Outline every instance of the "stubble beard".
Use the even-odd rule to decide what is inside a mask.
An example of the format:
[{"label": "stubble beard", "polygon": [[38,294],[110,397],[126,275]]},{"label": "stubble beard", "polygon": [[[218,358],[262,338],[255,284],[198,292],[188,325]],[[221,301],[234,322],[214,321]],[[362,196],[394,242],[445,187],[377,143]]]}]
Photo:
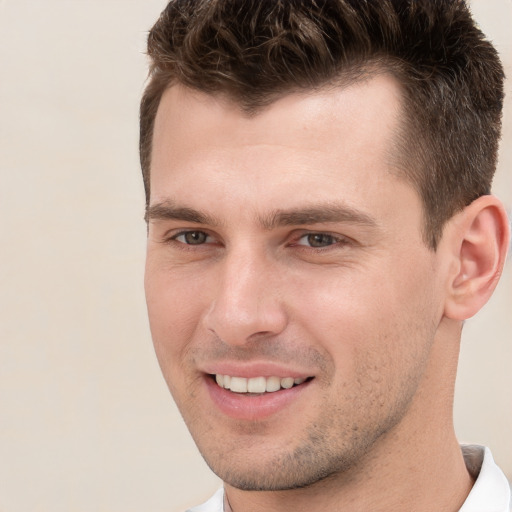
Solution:
[{"label": "stubble beard", "polygon": [[410,399],[396,404],[396,407],[386,419],[367,424],[363,427],[356,424],[347,424],[339,421],[338,411],[333,411],[319,424],[311,426],[293,448],[282,447],[272,454],[272,444],[265,453],[265,439],[256,442],[244,452],[244,448],[240,446],[237,454],[227,443],[212,451],[203,447],[198,443],[199,450],[211,470],[225,483],[235,488],[246,491],[283,491],[307,488],[339,478],[349,479],[362,466],[374,447],[403,417],[407,411]]}]

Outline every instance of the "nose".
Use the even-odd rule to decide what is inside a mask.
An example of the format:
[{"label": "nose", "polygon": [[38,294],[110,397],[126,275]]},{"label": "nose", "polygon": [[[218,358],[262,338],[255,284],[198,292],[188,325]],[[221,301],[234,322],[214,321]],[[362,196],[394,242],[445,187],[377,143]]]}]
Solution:
[{"label": "nose", "polygon": [[233,252],[223,259],[218,272],[210,306],[204,318],[206,328],[212,332],[226,344],[241,346],[257,339],[275,336],[283,331],[287,324],[287,315],[280,294],[280,275],[275,263],[263,254]]}]

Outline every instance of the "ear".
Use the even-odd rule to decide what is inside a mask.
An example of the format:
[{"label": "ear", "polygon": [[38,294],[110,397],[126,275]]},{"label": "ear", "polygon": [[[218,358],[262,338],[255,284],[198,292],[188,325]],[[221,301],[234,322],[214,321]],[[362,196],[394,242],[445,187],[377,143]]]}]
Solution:
[{"label": "ear", "polygon": [[448,293],[445,305],[445,316],[449,318],[462,321],[476,314],[490,298],[500,278],[505,261],[510,237],[510,231],[507,216],[502,204],[495,196],[487,195],[477,199],[454,217],[447,227],[451,254],[454,258],[453,272],[448,283]]}]

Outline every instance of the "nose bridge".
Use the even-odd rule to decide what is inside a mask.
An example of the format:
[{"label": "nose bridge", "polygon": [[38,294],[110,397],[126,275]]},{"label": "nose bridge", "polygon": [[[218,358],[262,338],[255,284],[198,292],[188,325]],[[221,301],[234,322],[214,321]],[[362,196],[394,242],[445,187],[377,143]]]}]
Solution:
[{"label": "nose bridge", "polygon": [[277,334],[283,330],[286,324],[286,317],[284,309],[279,297],[276,262],[271,259],[261,248],[255,249],[250,244],[228,251],[221,264],[216,282],[217,286],[206,318],[207,328],[212,331],[222,340],[226,343],[240,345],[245,343],[255,336],[264,334],[269,336]]}]

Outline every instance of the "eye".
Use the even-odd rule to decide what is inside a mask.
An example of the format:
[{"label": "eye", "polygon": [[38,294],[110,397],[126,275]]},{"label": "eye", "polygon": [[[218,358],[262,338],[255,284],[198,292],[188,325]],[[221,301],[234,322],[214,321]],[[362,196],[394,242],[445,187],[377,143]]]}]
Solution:
[{"label": "eye", "polygon": [[189,245],[201,245],[211,241],[211,237],[203,231],[191,230],[192,231],[187,231],[179,233],[173,236],[172,239],[181,243]]},{"label": "eye", "polygon": [[304,235],[297,241],[297,245],[304,245],[309,246],[315,248],[321,248],[330,246],[338,243],[342,240],[332,235],[324,233],[309,233]]}]

